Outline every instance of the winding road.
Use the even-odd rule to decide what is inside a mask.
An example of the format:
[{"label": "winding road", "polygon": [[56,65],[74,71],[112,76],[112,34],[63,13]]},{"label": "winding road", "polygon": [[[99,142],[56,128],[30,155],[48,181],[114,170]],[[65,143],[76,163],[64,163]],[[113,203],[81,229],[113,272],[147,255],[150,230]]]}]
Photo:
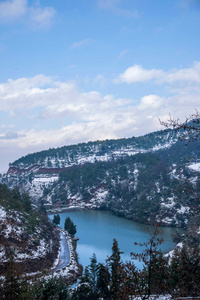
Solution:
[{"label": "winding road", "polygon": [[54,270],[55,271],[57,271],[65,267],[69,264],[70,260],[70,253],[68,244],[67,240],[65,236],[61,231],[60,234],[60,246],[61,248],[59,260],[60,260],[59,266],[58,264]]}]

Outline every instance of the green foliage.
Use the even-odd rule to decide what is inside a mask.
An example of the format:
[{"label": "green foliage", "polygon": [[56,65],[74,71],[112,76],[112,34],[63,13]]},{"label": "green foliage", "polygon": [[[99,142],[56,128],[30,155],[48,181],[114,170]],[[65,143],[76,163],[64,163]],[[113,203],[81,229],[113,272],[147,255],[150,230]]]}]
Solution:
[{"label": "green foliage", "polygon": [[74,225],[73,221],[69,218],[71,217],[66,217],[64,225],[64,229],[67,231],[68,231],[69,234],[73,236],[74,235],[76,234],[76,225]]},{"label": "green foliage", "polygon": [[200,292],[200,288],[199,284],[200,280],[200,259],[199,246],[192,248],[188,248],[184,243],[181,249],[177,248],[174,252],[170,266],[170,286],[172,290],[176,290],[176,295],[183,297],[187,297],[188,295],[193,296],[197,296]]},{"label": "green foliage", "polygon": [[134,244],[145,248],[141,253],[131,253],[132,259],[138,259],[144,263],[143,271],[141,273],[141,281],[145,283],[143,293],[149,296],[153,293],[160,293],[159,288],[163,292],[168,290],[168,284],[166,278],[169,277],[165,273],[167,273],[167,264],[163,257],[161,250],[157,247],[163,242],[163,239],[158,235],[163,232],[160,230],[158,226],[154,225],[154,233],[149,232],[150,237],[147,243],[136,243]]},{"label": "green foliage", "polygon": [[65,300],[70,299],[69,296],[66,283],[61,279],[63,278],[49,278],[51,279],[43,280],[42,280],[35,284],[33,288],[34,295],[34,299],[41,300]]},{"label": "green foliage", "polygon": [[108,261],[110,268],[111,276],[110,289],[110,293],[111,299],[122,299],[123,291],[123,283],[125,276],[125,275],[122,262],[121,259],[121,255],[122,253],[119,249],[117,240],[114,237],[113,242],[112,249],[112,253],[110,257],[109,256]]},{"label": "green foliage", "polygon": [[[118,150],[122,148],[124,149],[128,149],[132,147],[136,149],[147,149],[152,148],[158,143],[161,145],[165,143],[169,138],[169,129],[161,132],[150,133],[140,137],[134,137],[126,139],[124,138],[116,140],[108,140],[83,143],[76,145],[65,146],[57,149],[51,148],[47,150],[26,155],[20,158],[10,165],[15,167],[23,165],[24,166],[35,165],[46,166],[46,159],[48,162],[48,167],[53,167],[48,159],[49,158],[54,158],[58,163],[58,159],[68,162],[72,160],[76,161],[77,157],[82,153],[87,155],[91,155],[95,154],[97,156],[103,155],[112,151]],[[172,132],[172,135],[175,139],[177,134]]]},{"label": "green foliage", "polygon": [[11,190],[4,184],[0,184],[0,204],[4,206],[6,210],[16,210],[27,213],[31,213],[33,211],[31,202],[30,197],[28,194],[29,193],[20,193],[19,189],[16,187],[12,190]]},{"label": "green foliage", "polygon": [[31,202],[30,197],[27,193],[20,193],[18,188],[14,188],[13,190],[10,190],[6,185],[0,184],[0,205],[2,205],[8,212],[17,211],[23,214],[24,221],[26,220],[27,227],[29,231],[29,234],[34,232],[36,227],[39,223],[40,222],[44,223],[48,223],[48,220],[46,214],[42,215],[41,215],[39,211],[33,209],[32,206]]},{"label": "green foliage", "polygon": [[[59,242],[59,237],[55,230],[53,225],[47,218],[46,214],[43,214],[32,207],[29,196],[26,192],[21,194],[17,188],[10,190],[7,186],[0,184],[0,204],[6,211],[5,224],[1,224],[1,228],[6,228],[7,225],[13,225],[13,229],[7,236],[5,230],[1,230],[0,235],[2,251],[4,250],[0,267],[3,275],[6,273],[6,278],[10,278],[5,282],[10,282],[10,284],[19,283],[21,293],[21,288],[24,286],[21,274],[39,271],[44,271],[44,269],[52,266],[52,256],[57,254]],[[36,257],[29,255],[35,251],[36,251],[41,239],[45,241],[48,252],[43,256],[35,258]],[[21,261],[14,262],[14,253],[16,252],[26,254],[30,257]],[[21,228],[20,235],[14,228]]]},{"label": "green foliage", "polygon": [[54,223],[57,225],[60,224],[60,217],[57,213],[57,215],[54,215],[53,222]]},{"label": "green foliage", "polygon": [[[22,168],[29,167],[35,164],[42,168],[48,168],[50,173],[53,167],[55,172],[59,171],[59,178],[58,182],[54,182],[51,187],[44,189],[43,198],[44,200],[50,193],[53,204],[67,205],[71,204],[71,196],[77,197],[85,203],[89,203],[96,195],[96,191],[103,190],[107,192],[106,202],[98,203],[100,208],[110,210],[116,214],[133,220],[151,224],[155,221],[157,216],[161,212],[160,217],[164,219],[167,217],[172,220],[176,218],[178,225],[186,227],[186,217],[189,218],[193,211],[176,213],[173,209],[169,210],[161,204],[161,198],[163,203],[167,202],[169,198],[173,198],[178,206],[174,208],[177,210],[183,206],[194,207],[194,210],[198,208],[198,203],[191,194],[189,184],[183,188],[183,175],[187,181],[191,175],[187,165],[198,160],[200,156],[200,152],[199,141],[194,141],[186,146],[178,140],[177,133],[172,131],[167,130],[160,132],[156,132],[135,138],[114,140],[98,141],[69,146],[65,146],[57,149],[51,149],[28,155],[14,162],[11,166]],[[117,157],[116,153],[122,151],[128,152],[134,149],[141,152],[131,156],[127,155]],[[89,156],[97,158],[93,163],[87,163],[79,164],[80,157],[86,158]],[[197,178],[197,184],[192,184],[197,197],[200,197],[199,183]],[[108,161],[99,161],[98,157],[105,154],[113,158]],[[155,145],[159,146],[161,150],[153,151]],[[22,180],[26,180],[23,174],[18,176]],[[162,147],[168,143],[172,145],[168,148]],[[30,181],[33,175],[28,174]],[[176,226],[175,222],[171,224]]]},{"label": "green foliage", "polygon": [[[177,205],[177,211],[182,206],[197,207],[198,204],[190,192],[191,187],[187,185],[183,188],[182,180],[177,179],[180,174],[180,179],[183,173],[188,179],[190,175],[184,163],[189,163],[191,159],[196,159],[200,153],[200,149],[194,143],[190,153],[189,153],[186,147],[179,142],[169,148],[157,151],[158,152],[139,153],[132,156],[126,156],[105,162],[99,161],[92,163],[86,163],[82,165],[73,166],[60,173],[58,181],[53,188],[55,192],[51,195],[53,203],[61,201],[62,205],[66,205],[70,204],[71,196],[77,196],[81,198],[83,202],[88,203],[94,197],[97,190],[103,190],[107,192],[106,201],[99,204],[101,209],[105,209],[110,210],[117,215],[126,217],[135,221],[152,224],[160,211],[163,216],[173,219],[175,214],[174,210],[167,210],[167,207],[161,206],[161,200],[167,204],[168,198],[173,198]],[[189,212],[176,214],[176,218],[182,227],[186,226],[185,220],[192,211]],[[105,147],[109,151],[114,148],[111,142],[107,142]],[[175,168],[178,174],[172,175],[172,165],[176,162]],[[200,191],[196,188],[197,193],[200,197]],[[91,145],[87,145],[89,150]],[[79,152],[80,156],[84,153]],[[142,143],[143,139],[139,138]],[[159,141],[158,137],[155,138]]]},{"label": "green foliage", "polygon": [[89,284],[85,283],[80,284],[77,288],[76,291],[73,292],[71,298],[73,300],[94,300],[97,298],[94,298],[94,293],[93,295],[92,290]]},{"label": "green foliage", "polygon": [[97,282],[97,288],[99,296],[100,297],[106,299],[108,299],[109,295],[109,291],[110,275],[108,267],[101,263],[98,264]]},{"label": "green foliage", "polygon": [[95,254],[93,254],[93,255],[90,260],[91,260],[90,267],[89,265],[90,276],[90,280],[92,288],[93,293],[95,292],[97,283],[97,272],[98,268],[97,263],[97,259]]}]

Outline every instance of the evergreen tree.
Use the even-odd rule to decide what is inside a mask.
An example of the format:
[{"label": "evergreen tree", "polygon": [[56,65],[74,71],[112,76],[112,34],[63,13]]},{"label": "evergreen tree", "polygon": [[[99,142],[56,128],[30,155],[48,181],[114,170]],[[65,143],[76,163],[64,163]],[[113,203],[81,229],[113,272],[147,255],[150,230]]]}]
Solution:
[{"label": "evergreen tree", "polygon": [[89,266],[85,267],[84,273],[81,279],[80,283],[77,288],[76,291],[73,292],[72,296],[72,300],[83,300],[81,299],[89,300],[93,300],[98,299],[97,284],[97,276],[98,266],[96,256],[94,253],[93,255],[90,259],[90,261],[91,261]]},{"label": "evergreen tree", "polygon": [[71,300],[94,300],[92,291],[91,286],[86,283],[83,283],[79,285],[76,290],[73,291],[71,298]]},{"label": "evergreen tree", "polygon": [[68,233],[73,236],[76,234],[77,230],[76,229],[76,224],[75,226],[73,222],[72,221],[68,230]]},{"label": "evergreen tree", "polygon": [[121,299],[122,290],[123,290],[124,271],[121,259],[121,254],[124,252],[120,252],[117,241],[114,237],[113,242],[112,249],[112,253],[108,260],[111,271],[111,276],[110,291],[111,299],[116,300]]},{"label": "evergreen tree", "polygon": [[98,293],[99,297],[106,299],[108,299],[109,295],[109,291],[110,275],[108,268],[103,264],[99,262],[98,267],[97,281],[97,285]]},{"label": "evergreen tree", "polygon": [[97,280],[97,274],[98,266],[96,256],[94,253],[90,259],[91,262],[89,267],[90,273],[90,278],[92,290],[95,295],[96,290]]},{"label": "evergreen tree", "polygon": [[[150,236],[150,238],[148,242],[144,243],[135,243],[135,245],[139,245],[140,246],[145,247],[141,254],[135,253],[131,253],[132,258],[137,259],[138,259],[144,263],[144,266],[142,272],[140,272],[141,281],[143,287],[144,287],[144,290],[141,289],[141,292],[147,295],[148,299],[149,298],[152,292],[157,292],[158,289],[161,284],[161,276],[160,280],[157,274],[160,268],[159,264],[162,262],[163,268],[164,266],[164,262],[161,250],[157,248],[163,241],[163,239],[158,236],[161,232],[158,227],[158,225],[154,225],[154,232],[152,233],[149,232]],[[168,284],[164,281],[166,285]]]},{"label": "evergreen tree", "polygon": [[64,225],[64,229],[67,231],[68,231],[69,234],[73,236],[74,235],[76,234],[76,225],[74,225],[73,221],[68,217],[66,217]]},{"label": "evergreen tree", "polygon": [[60,224],[60,217],[57,213],[57,215],[54,215],[53,222],[54,223],[57,225]]},{"label": "evergreen tree", "polygon": [[70,217],[66,217],[64,225],[64,229],[68,231],[70,227],[71,221]]},{"label": "evergreen tree", "polygon": [[80,281],[82,283],[89,283],[90,285],[90,273],[89,266],[86,266],[83,274]]},{"label": "evergreen tree", "polygon": [[186,297],[187,296],[198,296],[200,292],[200,288],[199,284],[200,280],[200,260],[199,247],[191,248],[189,248],[184,244],[181,250],[176,250],[172,258],[171,267],[171,284],[172,288],[176,291],[178,291],[178,296]]},{"label": "evergreen tree", "polygon": [[66,283],[61,279],[63,278],[51,278],[49,279],[40,281],[33,286],[33,290],[34,298],[32,299],[41,300],[51,300],[49,299],[56,300],[65,300],[70,299],[69,296],[69,292],[68,294]]}]

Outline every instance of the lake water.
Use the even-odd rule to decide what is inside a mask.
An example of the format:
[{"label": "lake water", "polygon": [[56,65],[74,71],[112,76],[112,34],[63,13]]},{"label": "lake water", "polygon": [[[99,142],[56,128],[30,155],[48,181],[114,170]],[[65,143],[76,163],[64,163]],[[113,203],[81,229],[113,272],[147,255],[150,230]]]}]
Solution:
[{"label": "lake water", "polygon": [[[77,246],[77,250],[79,261],[84,267],[90,264],[90,259],[95,252],[98,262],[105,263],[106,258],[110,255],[113,241],[113,237],[117,239],[120,251],[124,252],[121,257],[125,261],[130,260],[130,252],[140,253],[142,250],[140,246],[135,246],[134,242],[142,243],[147,242],[149,238],[149,234],[147,231],[147,227],[151,230],[153,230],[152,226],[145,225],[128,220],[124,218],[118,217],[107,211],[96,211],[94,210],[90,211],[78,211],[63,213],[59,214],[61,221],[59,226],[64,228],[65,217],[69,216],[77,227],[76,237],[80,237]],[[171,235],[177,229],[166,227],[162,227],[163,235],[164,241],[160,247],[165,252],[172,250],[174,246]],[[141,267],[141,262],[134,261],[137,267]],[[48,217],[53,220],[53,214]]]}]

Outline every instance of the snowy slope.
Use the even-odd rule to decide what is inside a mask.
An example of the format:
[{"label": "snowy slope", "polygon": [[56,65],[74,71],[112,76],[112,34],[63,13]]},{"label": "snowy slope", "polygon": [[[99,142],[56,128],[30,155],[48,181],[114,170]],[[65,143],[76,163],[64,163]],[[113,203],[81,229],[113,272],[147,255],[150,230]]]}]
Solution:
[{"label": "snowy slope", "polygon": [[187,181],[195,191],[199,184],[199,169],[200,153],[198,142],[192,143],[186,146],[178,140],[177,133],[165,131],[152,133],[141,137],[135,138],[92,142],[52,149],[31,154],[21,158],[11,164],[7,173],[0,180],[11,188],[18,186],[21,191],[28,191],[34,203],[39,205],[43,202],[50,211],[62,211],[68,209],[95,209],[101,208],[110,210],[119,215],[138,221],[150,223],[158,219],[163,225],[172,226],[186,226],[194,202],[192,197],[184,186]]}]

